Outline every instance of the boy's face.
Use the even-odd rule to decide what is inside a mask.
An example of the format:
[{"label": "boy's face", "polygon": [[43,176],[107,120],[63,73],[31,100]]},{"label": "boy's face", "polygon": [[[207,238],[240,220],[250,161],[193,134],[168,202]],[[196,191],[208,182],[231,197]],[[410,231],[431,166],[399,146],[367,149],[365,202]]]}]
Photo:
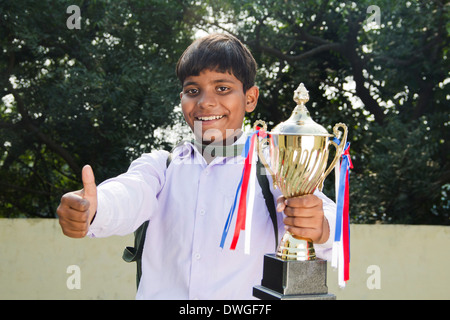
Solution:
[{"label": "boy's face", "polygon": [[182,108],[185,119],[193,131],[197,139],[206,144],[213,142],[228,141],[235,142],[229,138],[238,135],[241,131],[245,112],[252,112],[256,106],[259,94],[259,90],[255,86],[244,92],[242,82],[233,75],[228,72],[224,73],[208,70],[204,70],[197,76],[191,76],[186,78],[183,84],[183,89],[180,95]]}]

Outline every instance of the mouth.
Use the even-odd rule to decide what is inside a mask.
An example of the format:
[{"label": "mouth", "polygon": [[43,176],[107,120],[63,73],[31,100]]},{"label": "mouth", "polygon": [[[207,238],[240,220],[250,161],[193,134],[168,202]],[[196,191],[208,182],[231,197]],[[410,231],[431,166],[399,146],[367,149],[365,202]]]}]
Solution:
[{"label": "mouth", "polygon": [[221,115],[219,116],[207,116],[195,117],[196,120],[203,121],[209,121],[222,119],[225,116]]}]

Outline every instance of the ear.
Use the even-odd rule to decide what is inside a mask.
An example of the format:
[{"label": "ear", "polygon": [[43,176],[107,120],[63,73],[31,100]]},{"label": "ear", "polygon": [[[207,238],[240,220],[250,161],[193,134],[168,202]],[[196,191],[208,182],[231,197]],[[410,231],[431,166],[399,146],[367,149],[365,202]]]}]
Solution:
[{"label": "ear", "polygon": [[254,111],[257,105],[259,94],[259,88],[255,86],[249,88],[246,93],[246,100],[245,111],[249,113],[250,112]]}]

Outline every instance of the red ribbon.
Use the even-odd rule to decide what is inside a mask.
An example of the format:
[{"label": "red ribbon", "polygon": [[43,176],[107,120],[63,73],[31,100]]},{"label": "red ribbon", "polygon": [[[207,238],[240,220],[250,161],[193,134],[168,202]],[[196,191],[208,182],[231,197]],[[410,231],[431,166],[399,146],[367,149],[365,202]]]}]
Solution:
[{"label": "red ribbon", "polygon": [[[343,231],[342,238],[343,236],[344,269],[344,281],[349,281],[349,273],[350,251],[350,245],[349,214],[349,182],[348,184],[349,178],[349,173],[347,170],[346,177],[347,182],[345,188],[345,197],[343,211],[344,209],[343,220]],[[350,161],[350,168],[352,167]]]},{"label": "red ribbon", "polygon": [[246,210],[247,191],[249,182],[249,178],[251,170],[251,166],[253,154],[254,146],[257,134],[254,134],[251,139],[250,149],[244,163],[243,175],[243,179],[238,210],[236,220],[236,224],[234,234],[230,248],[231,250],[235,250],[239,237],[241,230],[245,230]]},{"label": "red ribbon", "polygon": [[349,152],[350,146],[348,143],[347,146],[344,150],[342,157],[343,158],[345,157],[347,161],[347,167],[342,169],[346,170],[345,185],[344,199],[343,208],[343,230],[342,230],[344,262],[344,281],[349,281],[349,274],[350,252],[350,231],[349,226],[350,228],[349,219],[349,169],[353,169],[353,165],[351,159],[350,153]]},{"label": "red ribbon", "polygon": [[348,168],[353,169],[353,166],[350,154],[349,151],[350,147],[348,144],[347,148],[345,148],[343,153],[342,156],[343,157],[347,157],[348,163]]}]

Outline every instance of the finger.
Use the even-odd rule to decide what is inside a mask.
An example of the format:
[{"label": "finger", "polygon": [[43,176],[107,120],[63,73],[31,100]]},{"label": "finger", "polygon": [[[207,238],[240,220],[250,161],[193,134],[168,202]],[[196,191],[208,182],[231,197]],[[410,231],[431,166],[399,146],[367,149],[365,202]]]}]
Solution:
[{"label": "finger", "polygon": [[322,213],[321,208],[317,207],[310,208],[292,207],[286,206],[284,210],[284,213],[286,216],[299,217],[311,218],[319,215]]},{"label": "finger", "polygon": [[285,229],[291,233],[292,234],[299,237],[304,238],[310,239],[314,242],[315,242],[319,239],[321,235],[320,230],[319,230],[312,228],[304,228],[289,226],[285,226]]},{"label": "finger", "polygon": [[[58,208],[59,222],[62,230],[65,235],[72,238],[82,238],[87,234],[89,226],[86,212],[81,212],[71,209],[66,208],[62,209]],[[82,219],[78,221],[77,219]]]},{"label": "finger", "polygon": [[62,196],[61,200],[61,204],[60,207],[63,208],[70,208],[79,211],[83,212],[89,209],[89,201],[85,199],[81,196],[81,191],[77,191],[75,192],[70,192]]},{"label": "finger", "polygon": [[89,218],[89,211],[80,211],[69,208],[70,209],[67,209],[63,217],[65,219],[71,222],[77,223],[76,222],[82,223],[86,223],[87,225]]},{"label": "finger", "polygon": [[310,218],[296,217],[287,217],[283,219],[284,224],[288,226],[302,228],[311,228],[316,229],[321,227],[323,222],[319,219]]},{"label": "finger", "polygon": [[82,170],[82,178],[84,193],[85,197],[95,197],[97,193],[97,191],[95,181],[95,177],[92,169],[90,165],[85,165]]},{"label": "finger", "polygon": [[[88,220],[88,212],[90,211],[84,210],[82,210],[74,209],[68,206],[63,204],[63,201],[58,207],[56,211],[60,219],[71,221],[78,222],[86,223]],[[83,199],[82,201],[87,201]]]},{"label": "finger", "polygon": [[70,232],[86,232],[88,229],[88,225],[87,220],[83,221],[76,221],[70,220],[66,218],[60,218],[59,221],[60,224],[63,229]]},{"label": "finger", "polygon": [[87,229],[82,231],[74,230],[69,229],[65,228],[61,225],[63,234],[67,236],[67,237],[74,238],[84,238],[87,234]]},{"label": "finger", "polygon": [[280,196],[279,198],[278,196],[276,203],[277,201],[276,208],[277,212],[281,212],[285,209],[286,205],[285,202],[286,198],[284,196]]},{"label": "finger", "polygon": [[297,197],[289,198],[285,200],[285,204],[290,207],[306,208],[310,208],[318,206],[322,206],[322,200],[316,196],[312,194],[308,194],[310,195],[306,195]]}]

